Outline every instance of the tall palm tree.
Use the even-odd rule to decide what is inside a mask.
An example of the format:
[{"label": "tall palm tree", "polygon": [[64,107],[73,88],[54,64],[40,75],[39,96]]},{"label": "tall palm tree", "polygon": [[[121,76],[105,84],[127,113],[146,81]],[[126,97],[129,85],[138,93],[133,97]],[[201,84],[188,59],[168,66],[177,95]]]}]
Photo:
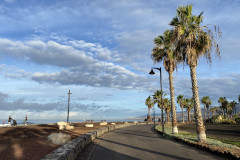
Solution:
[{"label": "tall palm tree", "polygon": [[151,114],[151,108],[152,108],[154,104],[152,98],[150,96],[145,100],[145,104],[148,108],[148,120],[147,118],[148,121],[152,121]]},{"label": "tall palm tree", "polygon": [[162,101],[164,101],[164,108],[165,112],[167,115],[167,123],[171,122],[170,121],[170,116],[169,116],[171,109],[171,104],[168,98],[166,98]]},{"label": "tall palm tree", "polygon": [[184,96],[183,95],[179,95],[177,98],[177,102],[180,106],[182,110],[182,121],[184,124],[184,111],[183,113],[184,104],[183,106],[184,100]]},{"label": "tall palm tree", "polygon": [[194,103],[193,105],[193,99],[185,98],[184,101],[184,108],[186,108],[188,115],[188,122],[190,123],[191,122],[190,117],[190,113],[193,108]]},{"label": "tall palm tree", "polygon": [[[207,110],[207,115],[209,120],[209,108],[212,103],[210,98],[208,97],[210,96],[206,96],[202,98],[201,101],[205,106]],[[206,110],[205,112],[205,121],[206,119]]]},{"label": "tall palm tree", "polygon": [[[200,26],[203,20],[202,12],[197,16],[192,14],[192,5],[185,6],[180,6],[177,10],[177,16],[173,18],[173,19],[170,23],[171,26],[174,26],[174,30],[177,34],[178,39],[175,53],[182,55],[183,59],[190,68],[191,79],[192,83],[192,89],[194,101],[194,109],[196,122],[197,130],[198,141],[206,141],[206,137],[205,128],[203,121],[200,105],[198,88],[196,70],[199,58],[203,55],[206,57],[207,61],[211,63],[211,50],[213,45],[216,49],[215,50],[218,56],[220,53],[218,44],[213,36],[212,32],[208,27],[208,25],[204,26]],[[218,35],[221,36],[221,33]]]},{"label": "tall palm tree", "polygon": [[224,115],[225,118],[225,113],[227,112],[227,108],[228,100],[227,102],[226,97],[221,97],[218,99],[218,103],[222,104],[221,105],[222,111]]},{"label": "tall palm tree", "polygon": [[175,40],[176,39],[173,31],[171,30],[167,30],[163,33],[164,34],[159,36],[154,39],[155,46],[153,49],[152,55],[152,59],[156,62],[164,61],[163,62],[164,68],[165,68],[169,75],[170,96],[171,100],[172,116],[172,133],[178,133],[177,122],[176,110],[175,105],[174,87],[173,80],[173,72],[176,68],[176,64],[179,62],[180,58],[177,57],[177,54],[174,54],[175,48],[174,46]]}]

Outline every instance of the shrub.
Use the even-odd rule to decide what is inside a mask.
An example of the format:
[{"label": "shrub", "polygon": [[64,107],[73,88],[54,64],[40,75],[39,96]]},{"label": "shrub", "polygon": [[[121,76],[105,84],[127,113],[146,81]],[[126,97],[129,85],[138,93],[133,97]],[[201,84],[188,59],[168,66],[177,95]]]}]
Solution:
[{"label": "shrub", "polygon": [[235,121],[238,123],[240,123],[240,117],[236,117],[238,118],[235,118]]},{"label": "shrub", "polygon": [[222,124],[236,124],[236,121],[228,119],[223,119]]},{"label": "shrub", "polygon": [[221,115],[216,115],[211,118],[211,123],[216,124],[221,124],[222,123],[222,119]]}]

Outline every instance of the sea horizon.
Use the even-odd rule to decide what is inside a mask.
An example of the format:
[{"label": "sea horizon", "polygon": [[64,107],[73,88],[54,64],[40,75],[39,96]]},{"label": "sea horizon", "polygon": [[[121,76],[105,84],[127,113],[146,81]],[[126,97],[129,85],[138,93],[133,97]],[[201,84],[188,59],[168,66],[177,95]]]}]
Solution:
[{"label": "sea horizon", "polygon": [[[50,120],[44,119],[32,119],[27,121],[28,124],[43,124],[56,123],[62,121],[66,122],[68,120],[58,119],[48,119]],[[120,122],[137,121],[144,121],[140,119],[106,119],[106,122]],[[102,120],[96,119],[98,120],[90,119],[81,119],[83,120],[79,119],[78,120],[76,119],[72,119],[74,120],[69,120],[69,122],[75,122],[73,123],[80,122],[88,122],[89,120],[93,120],[93,122],[100,122],[104,120]],[[24,124],[24,120],[20,119],[16,119],[18,125]],[[8,123],[8,119],[4,119],[0,119],[0,124],[3,124],[3,120],[5,121],[5,125],[6,124]]]}]

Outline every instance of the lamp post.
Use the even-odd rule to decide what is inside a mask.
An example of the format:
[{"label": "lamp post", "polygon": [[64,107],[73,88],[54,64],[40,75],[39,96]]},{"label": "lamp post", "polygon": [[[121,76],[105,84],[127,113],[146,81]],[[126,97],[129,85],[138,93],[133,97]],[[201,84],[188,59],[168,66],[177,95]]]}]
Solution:
[{"label": "lamp post", "polygon": [[162,90],[162,80],[161,67],[159,68],[152,68],[150,72],[149,73],[150,75],[154,75],[156,73],[152,70],[155,69],[156,69],[160,71],[160,80],[161,94],[161,103],[162,107],[161,108],[161,114],[162,112],[161,116],[162,122],[162,127],[163,137],[164,135],[164,128],[163,113],[163,108],[162,93],[163,93]]}]

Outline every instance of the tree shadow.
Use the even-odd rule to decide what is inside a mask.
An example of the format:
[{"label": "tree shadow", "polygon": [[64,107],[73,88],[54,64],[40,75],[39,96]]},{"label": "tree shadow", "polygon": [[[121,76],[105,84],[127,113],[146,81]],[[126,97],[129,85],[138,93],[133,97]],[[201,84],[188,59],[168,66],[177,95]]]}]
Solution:
[{"label": "tree shadow", "polygon": [[[182,157],[169,154],[156,151],[151,150],[138,147],[133,146],[126,144],[122,143],[109,140],[104,139],[102,138],[98,138],[101,140],[107,142],[112,143],[123,146],[131,148],[145,152],[147,152],[159,155],[170,158],[182,160],[191,160],[187,158],[186,157]],[[112,151],[108,149],[110,152]],[[98,147],[103,147],[101,146],[100,146]]]},{"label": "tree shadow", "polygon": [[[139,159],[134,157],[121,153],[114,151],[110,149],[106,148],[102,146],[98,146],[95,150],[96,152],[91,155],[90,160],[141,160]],[[84,157],[86,158],[80,157],[76,160],[87,160],[86,157]],[[100,154],[95,154],[97,153],[102,153]],[[107,153],[107,157],[106,155]]]}]

